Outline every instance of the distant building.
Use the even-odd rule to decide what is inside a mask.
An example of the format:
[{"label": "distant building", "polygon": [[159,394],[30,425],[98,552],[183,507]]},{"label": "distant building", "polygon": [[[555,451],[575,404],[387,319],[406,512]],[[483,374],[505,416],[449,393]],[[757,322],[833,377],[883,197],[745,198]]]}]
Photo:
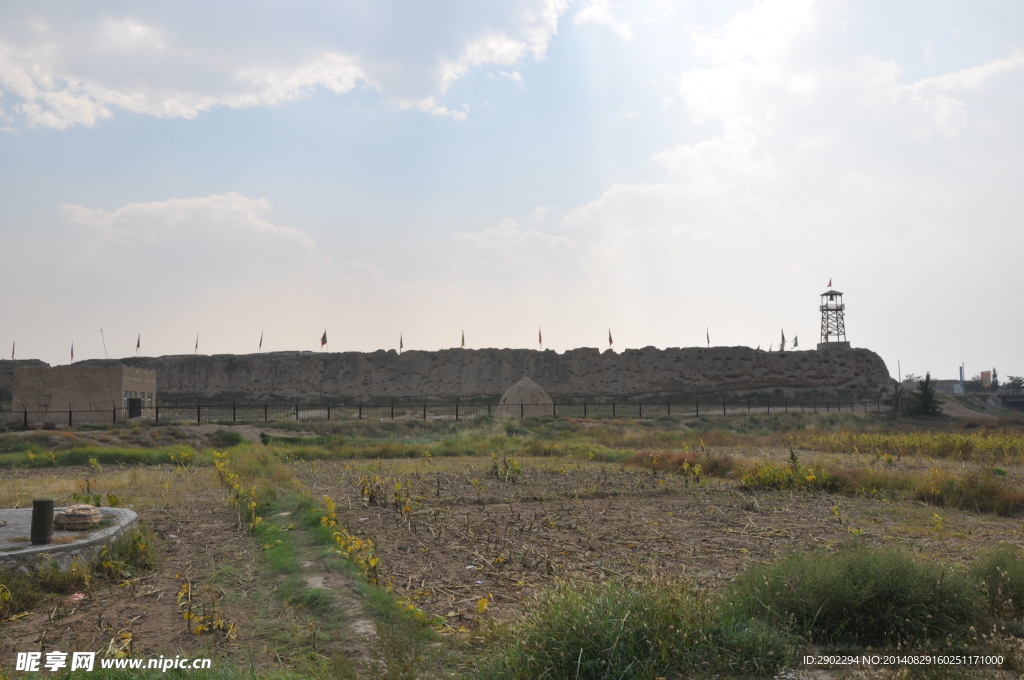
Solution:
[{"label": "distant building", "polygon": [[141,415],[137,409],[154,407],[156,403],[156,370],[133,368],[117,364],[106,366],[80,365],[49,367],[18,367],[14,369],[12,389],[12,408],[16,411],[38,412],[55,411],[108,411],[114,408],[131,408],[132,415]]}]

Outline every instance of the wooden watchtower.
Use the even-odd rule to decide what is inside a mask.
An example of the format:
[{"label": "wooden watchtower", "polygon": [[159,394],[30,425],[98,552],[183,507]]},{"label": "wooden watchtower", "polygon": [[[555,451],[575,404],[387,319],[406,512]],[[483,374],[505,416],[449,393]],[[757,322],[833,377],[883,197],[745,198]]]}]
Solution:
[{"label": "wooden watchtower", "polygon": [[830,288],[829,290],[821,294],[821,302],[820,306],[821,320],[820,342],[817,347],[818,350],[838,348],[849,349],[851,344],[846,339],[845,324],[845,305],[843,301],[843,293]]}]

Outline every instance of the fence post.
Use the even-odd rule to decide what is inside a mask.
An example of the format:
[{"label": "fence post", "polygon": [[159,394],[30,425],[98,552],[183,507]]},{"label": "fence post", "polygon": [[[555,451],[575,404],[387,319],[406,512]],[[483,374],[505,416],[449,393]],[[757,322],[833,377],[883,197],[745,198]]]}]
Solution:
[{"label": "fence post", "polygon": [[197,419],[196,421],[197,425],[201,424],[201,404],[199,400],[197,398]]},{"label": "fence post", "polygon": [[520,404],[521,408],[521,418],[523,418],[525,413],[525,408],[523,403]]},{"label": "fence post", "polygon": [[24,430],[28,430],[28,420],[27,409],[25,409],[24,412]]},{"label": "fence post", "polygon": [[455,420],[458,421],[459,419],[459,400],[457,397],[455,405]]},{"label": "fence post", "polygon": [[[116,424],[117,420],[116,419],[116,404],[113,408],[112,415],[112,424]],[[26,430],[27,428],[27,418],[26,420]]]},{"label": "fence post", "polygon": [[643,401],[639,402],[639,418],[641,418],[643,417],[642,408],[642,402]]},{"label": "fence post", "polygon": [[298,421],[299,419],[299,405],[297,401],[295,405],[296,420]]},{"label": "fence post", "polygon": [[423,408],[423,420],[425,421],[427,418],[427,406],[425,402],[424,401]]},{"label": "fence post", "polygon": [[767,412],[770,416],[770,397],[767,401]]},{"label": "fence post", "polygon": [[268,422],[268,405],[266,399],[265,401],[264,410],[265,422]]},{"label": "fence post", "polygon": [[587,403],[585,399],[584,401],[584,418],[588,417],[587,416]]},{"label": "fence post", "polygon": [[70,404],[69,403],[68,420],[68,426],[70,430],[73,426],[73,412]]},{"label": "fence post", "polygon": [[330,421],[331,419],[331,404],[328,400],[327,405],[327,420]]},{"label": "fence post", "polygon": [[236,422],[236,403],[237,402],[233,401],[232,406],[232,423]]},{"label": "fence post", "polygon": [[666,415],[671,416],[671,402],[667,400],[666,405],[667,410]]},{"label": "fence post", "polygon": [[159,405],[158,402],[155,406],[155,420],[158,424],[159,422]]},{"label": "fence post", "polygon": [[613,398],[612,409],[612,417],[615,418],[616,416],[616,404],[614,399]]},{"label": "fence post", "polygon": [[553,402],[552,406],[553,410],[553,417],[557,417],[556,408],[556,406],[554,402]]},{"label": "fence post", "polygon": [[724,417],[726,414],[726,403],[724,399],[723,399],[722,403],[722,407],[723,415]]},{"label": "fence post", "polygon": [[491,415],[492,409],[490,402],[487,403],[488,415]]},{"label": "fence post", "polygon": [[699,417],[699,397],[697,397],[695,401],[696,411],[696,417]]},{"label": "fence post", "polygon": [[361,402],[358,406],[357,419],[361,421],[362,407]]}]

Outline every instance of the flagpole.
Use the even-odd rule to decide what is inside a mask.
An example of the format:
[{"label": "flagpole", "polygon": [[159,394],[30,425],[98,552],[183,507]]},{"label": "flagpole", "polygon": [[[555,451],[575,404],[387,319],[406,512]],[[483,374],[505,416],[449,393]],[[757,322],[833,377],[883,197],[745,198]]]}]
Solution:
[{"label": "flagpole", "polygon": [[101,338],[103,345],[105,357],[105,359],[109,359],[109,357],[107,353],[107,349],[105,345],[105,339],[102,327],[100,330],[101,332]]}]

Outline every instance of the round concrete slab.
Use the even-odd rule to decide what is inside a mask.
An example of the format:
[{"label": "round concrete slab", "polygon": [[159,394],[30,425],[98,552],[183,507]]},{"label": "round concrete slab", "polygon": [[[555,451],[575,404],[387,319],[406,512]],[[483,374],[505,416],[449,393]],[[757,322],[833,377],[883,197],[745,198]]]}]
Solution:
[{"label": "round concrete slab", "polygon": [[[64,568],[75,559],[89,561],[98,553],[102,546],[108,544],[118,535],[137,522],[138,517],[134,511],[124,508],[100,508],[101,522],[96,529],[85,531],[54,531],[52,542],[44,545],[34,545],[30,541],[31,508],[19,509],[0,509],[0,567],[25,571],[33,569],[42,561],[57,562]],[[61,511],[63,506],[55,509]]]}]

